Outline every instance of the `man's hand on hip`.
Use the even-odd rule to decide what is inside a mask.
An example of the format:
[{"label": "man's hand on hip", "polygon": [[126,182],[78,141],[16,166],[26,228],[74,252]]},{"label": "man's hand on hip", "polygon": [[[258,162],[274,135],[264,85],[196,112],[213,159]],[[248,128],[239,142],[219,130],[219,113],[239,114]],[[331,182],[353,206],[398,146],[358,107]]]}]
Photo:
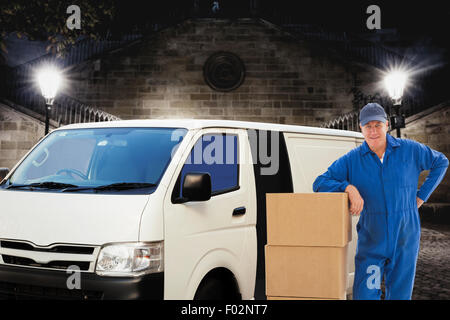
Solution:
[{"label": "man's hand on hip", "polygon": [[364,205],[364,201],[356,187],[352,185],[348,185],[345,190],[346,193],[348,193],[349,200],[350,202],[350,206],[349,210],[350,214],[354,215],[358,215],[362,212]]}]

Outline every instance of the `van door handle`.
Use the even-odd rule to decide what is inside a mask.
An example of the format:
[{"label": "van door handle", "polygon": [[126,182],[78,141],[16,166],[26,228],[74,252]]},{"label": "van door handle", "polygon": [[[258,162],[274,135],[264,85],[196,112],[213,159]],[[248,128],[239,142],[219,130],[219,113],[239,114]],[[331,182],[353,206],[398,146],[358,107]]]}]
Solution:
[{"label": "van door handle", "polygon": [[246,212],[246,208],[244,207],[237,207],[239,208],[235,208],[233,211],[233,215],[232,213],[233,216],[244,215]]}]

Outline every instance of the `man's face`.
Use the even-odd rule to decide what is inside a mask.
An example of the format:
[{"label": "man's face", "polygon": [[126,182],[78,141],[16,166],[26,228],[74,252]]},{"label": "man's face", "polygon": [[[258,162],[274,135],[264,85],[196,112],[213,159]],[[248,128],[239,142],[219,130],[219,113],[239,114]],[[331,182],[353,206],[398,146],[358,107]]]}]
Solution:
[{"label": "man's face", "polygon": [[379,121],[371,121],[363,126],[360,125],[361,131],[367,143],[372,150],[378,149],[384,145],[386,141],[386,134],[388,130],[388,120],[384,123]]}]

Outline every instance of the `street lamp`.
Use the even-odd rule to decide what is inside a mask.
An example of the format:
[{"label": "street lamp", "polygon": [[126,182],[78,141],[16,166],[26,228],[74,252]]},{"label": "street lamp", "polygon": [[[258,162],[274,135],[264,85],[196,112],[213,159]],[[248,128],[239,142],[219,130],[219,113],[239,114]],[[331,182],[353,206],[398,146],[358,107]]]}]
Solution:
[{"label": "street lamp", "polygon": [[61,84],[62,78],[60,72],[56,68],[52,67],[45,67],[38,72],[37,77],[38,82],[41,90],[42,95],[45,99],[46,104],[45,121],[45,135],[47,135],[49,130],[49,113],[53,104],[56,95],[59,88]]},{"label": "street lamp", "polygon": [[395,115],[390,117],[391,128],[397,130],[397,136],[399,139],[401,135],[400,128],[405,128],[405,119],[404,115],[399,114],[404,89],[406,85],[408,78],[407,73],[400,71],[392,71],[385,77],[384,82],[389,95],[393,101],[395,111]]}]

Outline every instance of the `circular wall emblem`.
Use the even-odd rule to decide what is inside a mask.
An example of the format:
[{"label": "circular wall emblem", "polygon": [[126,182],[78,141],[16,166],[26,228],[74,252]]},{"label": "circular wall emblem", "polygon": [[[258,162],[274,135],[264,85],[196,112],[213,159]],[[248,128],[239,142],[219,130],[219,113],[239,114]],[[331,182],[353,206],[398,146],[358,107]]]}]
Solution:
[{"label": "circular wall emblem", "polygon": [[236,55],[229,52],[217,52],[210,56],[205,63],[203,70],[205,82],[213,89],[219,91],[231,91],[239,87],[243,83],[245,76],[245,67],[241,59]]}]

